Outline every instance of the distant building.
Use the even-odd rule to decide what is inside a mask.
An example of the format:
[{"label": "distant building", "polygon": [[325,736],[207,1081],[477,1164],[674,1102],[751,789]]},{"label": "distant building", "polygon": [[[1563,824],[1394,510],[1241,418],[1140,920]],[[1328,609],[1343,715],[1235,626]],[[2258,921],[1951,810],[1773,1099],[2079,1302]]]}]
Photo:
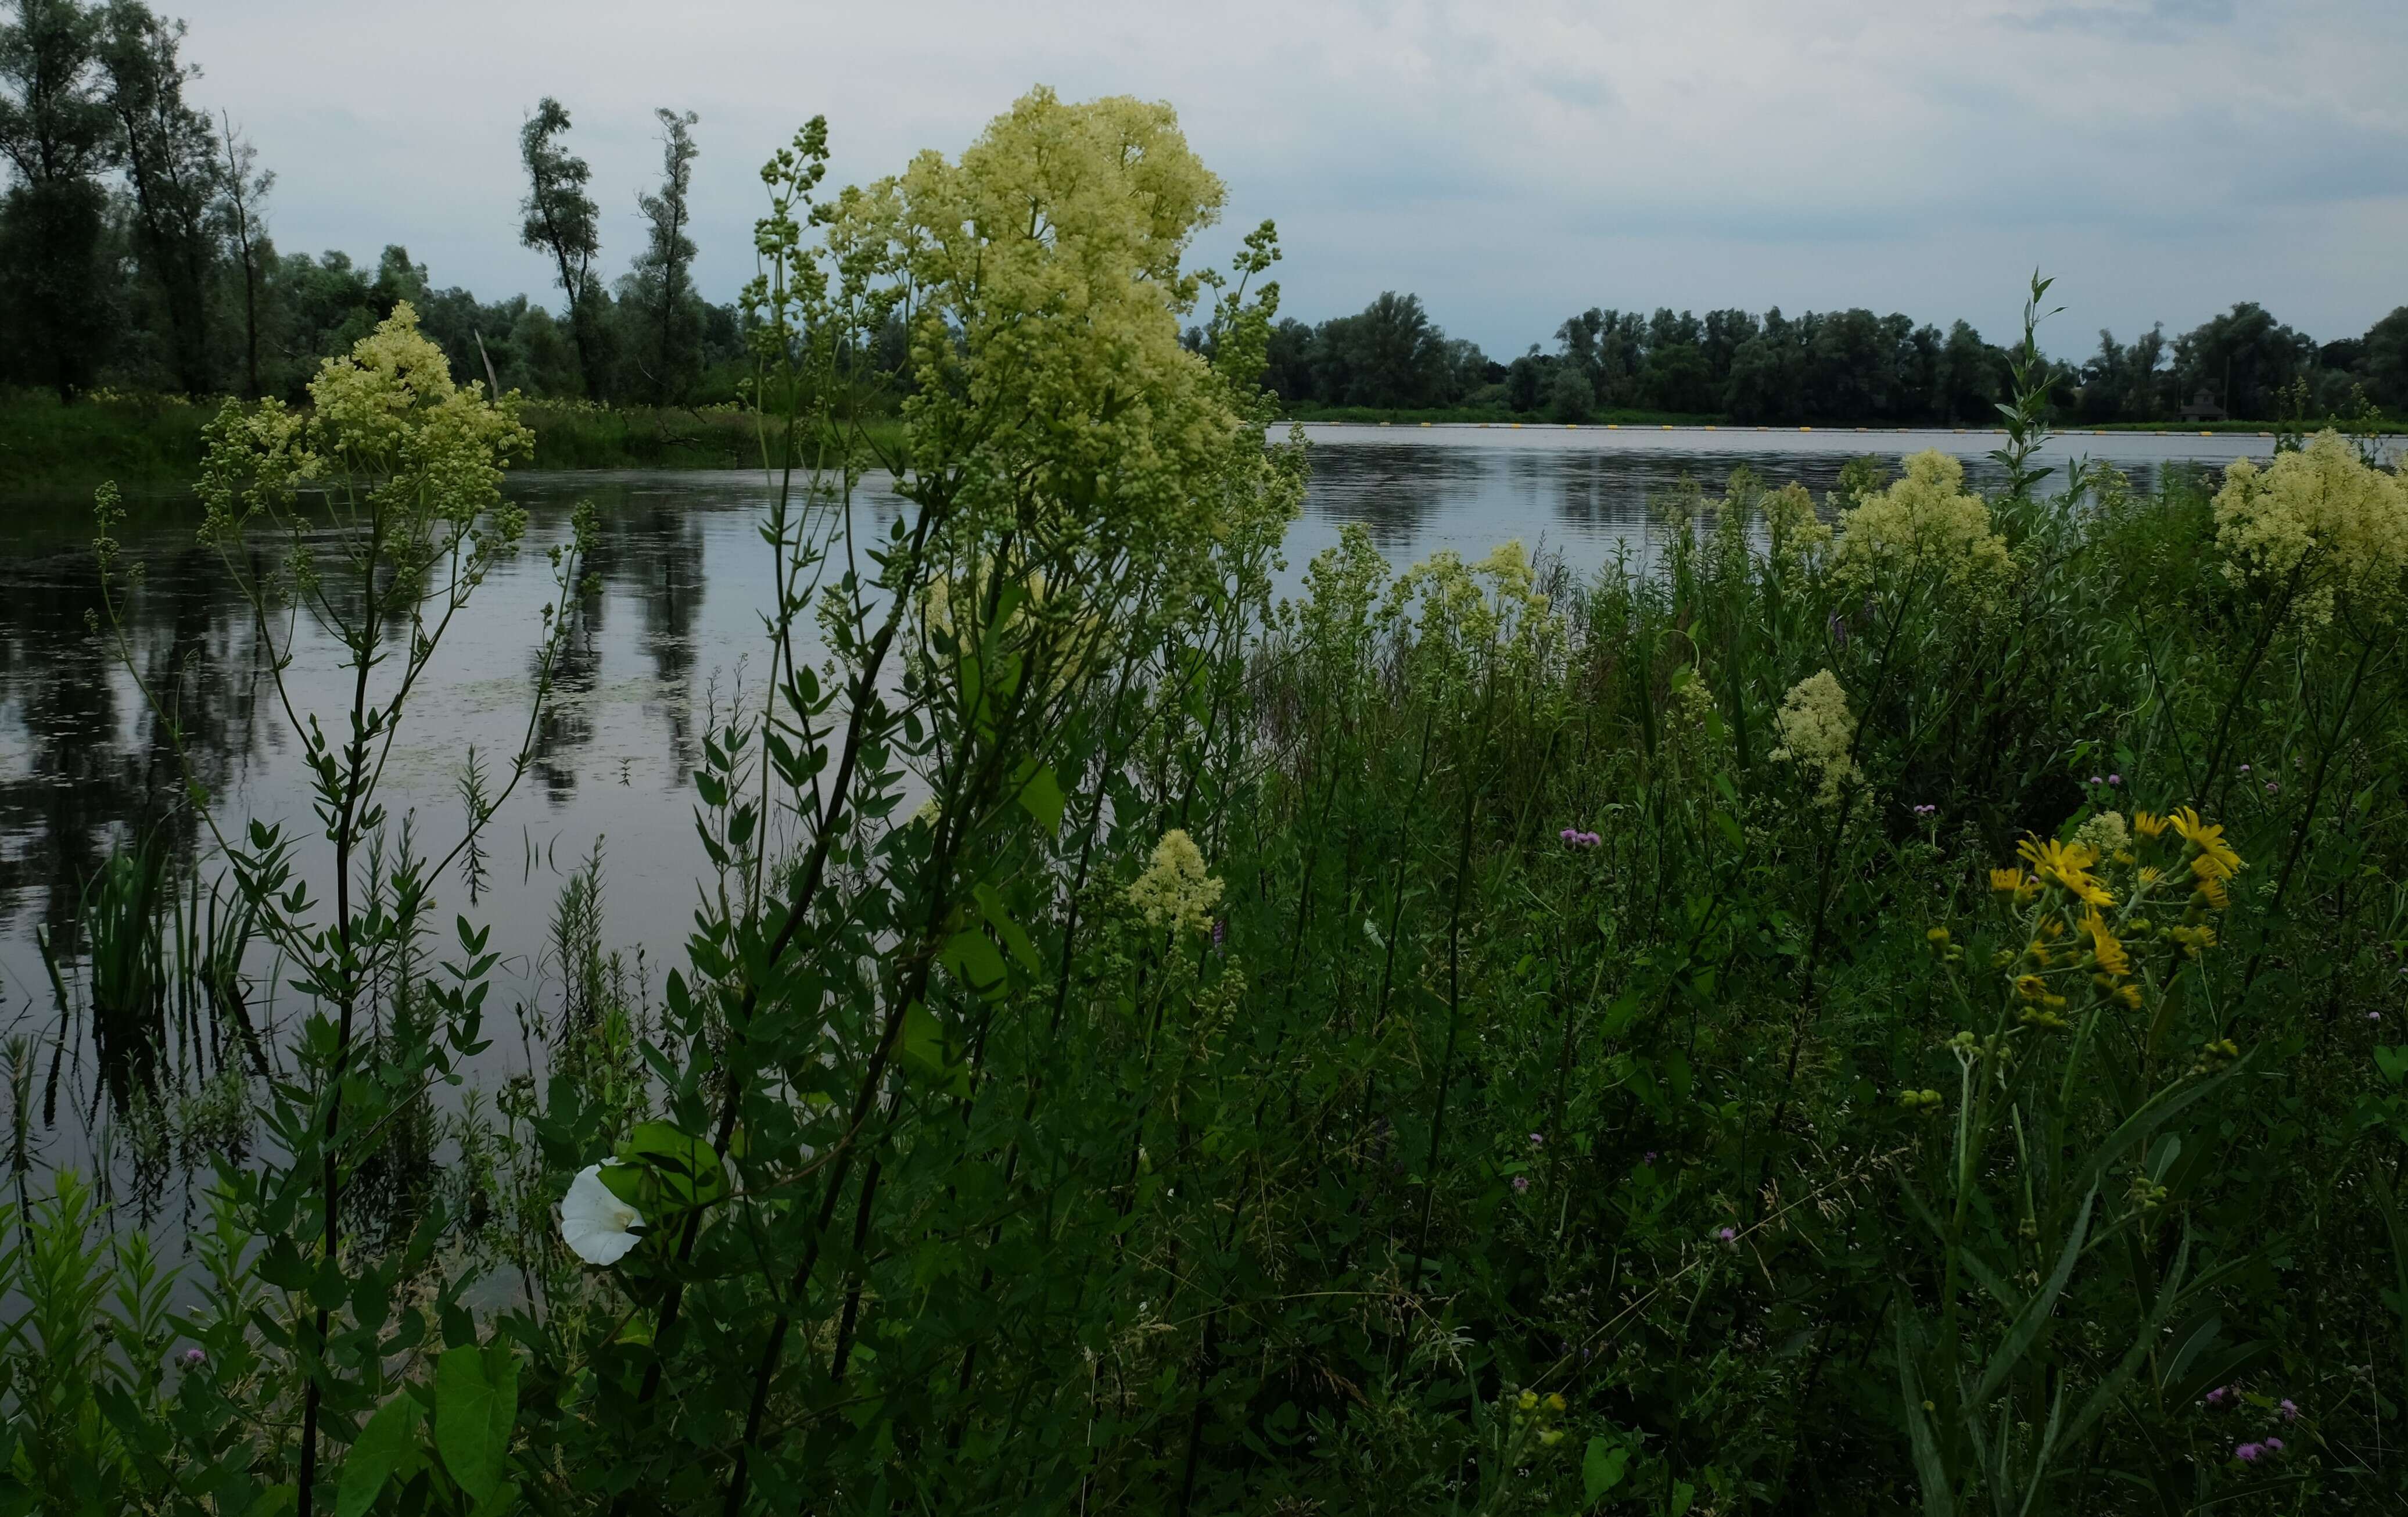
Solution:
[{"label": "distant building", "polygon": [[2186,422],[2222,422],[2228,419],[2228,412],[2216,404],[2208,391],[2202,388],[2181,411],[2181,419]]}]

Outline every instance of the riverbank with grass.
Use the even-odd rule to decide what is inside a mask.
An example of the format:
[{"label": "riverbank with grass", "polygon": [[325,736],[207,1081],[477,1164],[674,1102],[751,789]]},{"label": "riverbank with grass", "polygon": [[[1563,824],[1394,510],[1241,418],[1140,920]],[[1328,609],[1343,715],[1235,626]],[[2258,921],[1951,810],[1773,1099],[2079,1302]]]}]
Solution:
[{"label": "riverbank with grass", "polygon": [[[97,392],[64,406],[50,392],[15,391],[0,396],[0,495],[80,496],[113,479],[130,497],[183,493],[197,476],[206,448],[204,431],[222,402],[188,400],[182,396]],[[762,467],[761,417],[734,407],[687,408],[620,408],[528,400],[519,413],[535,440],[523,466],[539,469],[731,469]],[[879,417],[865,427],[873,442],[890,446],[902,436],[899,422]]]}]

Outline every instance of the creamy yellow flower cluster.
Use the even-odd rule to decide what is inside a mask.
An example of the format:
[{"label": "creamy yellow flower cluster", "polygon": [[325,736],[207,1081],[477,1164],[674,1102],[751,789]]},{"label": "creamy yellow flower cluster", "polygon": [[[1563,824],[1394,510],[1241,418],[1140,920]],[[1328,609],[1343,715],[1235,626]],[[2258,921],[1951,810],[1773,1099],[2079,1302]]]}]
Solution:
[{"label": "creamy yellow flower cluster", "polygon": [[[2133,1009],[2143,1006],[2147,989],[2217,941],[2211,915],[2230,906],[2227,885],[2245,866],[2223,837],[2223,830],[2186,807],[2165,816],[2138,811],[2128,824],[2119,813],[2102,813],[2086,823],[2072,842],[2028,837],[2018,845],[2019,866],[1990,870],[1989,883],[2018,913],[2023,950],[1999,949],[1992,966],[2009,973],[2024,1024],[2053,1029],[2067,1027],[2069,1005],[2086,986],[2099,1002]],[[2147,960],[2153,952],[2166,960],[2163,974],[2153,974]],[[2172,922],[2153,919],[2151,913],[2177,913]]]},{"label": "creamy yellow flower cluster", "polygon": [[1857,724],[1841,683],[1828,668],[1799,682],[1788,692],[1774,720],[1783,743],[1771,755],[1775,760],[1794,763],[1817,781],[1816,804],[1835,805],[1842,786],[1862,774],[1852,754]]},{"label": "creamy yellow flower cluster", "polygon": [[1980,496],[1964,489],[1964,469],[1958,459],[1933,450],[1905,459],[1905,474],[1882,493],[1868,497],[1842,517],[1840,540],[1833,555],[1833,574],[1844,586],[1866,591],[1929,575],[1979,604],[1990,604],[2011,580],[2015,570],[2004,537],[1992,532],[1990,511]]},{"label": "creamy yellow flower cluster", "polygon": [[2327,429],[2300,451],[2282,452],[2264,469],[2246,458],[2232,463],[2214,502],[2218,546],[2226,557],[2228,573],[2237,584],[2288,585],[2297,615],[2304,622],[2320,624],[2330,620],[2339,597],[2371,619],[2386,622],[2397,616],[2408,578],[2408,479],[2370,465],[2340,436]]},{"label": "creamy yellow flower cluster", "polygon": [[1165,835],[1154,852],[1149,867],[1129,886],[1125,897],[1150,925],[1202,932],[1211,927],[1213,911],[1223,895],[1224,881],[1209,876],[1201,852],[1186,831],[1175,828]]},{"label": "creamy yellow flower cluster", "polygon": [[488,399],[480,385],[455,385],[442,350],[420,332],[413,307],[400,301],[391,315],[344,354],[325,360],[308,387],[312,407],[299,415],[272,399],[249,411],[230,401],[210,428],[211,445],[200,491],[211,512],[208,534],[221,541],[240,511],[236,492],[247,478],[267,495],[287,492],[298,481],[336,477],[366,491],[384,514],[388,549],[401,572],[431,549],[420,537],[437,522],[466,533],[483,516],[491,519],[471,533],[499,543],[516,539],[523,513],[504,504],[499,489],[508,460],[532,451],[533,436],[517,419],[517,394]]}]

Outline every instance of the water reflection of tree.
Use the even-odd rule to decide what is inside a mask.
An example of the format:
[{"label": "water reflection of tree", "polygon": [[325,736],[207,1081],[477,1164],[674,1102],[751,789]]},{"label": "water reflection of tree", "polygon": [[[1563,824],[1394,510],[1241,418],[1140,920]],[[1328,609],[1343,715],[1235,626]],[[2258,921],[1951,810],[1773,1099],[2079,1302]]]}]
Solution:
[{"label": "water reflection of tree", "polygon": [[[0,852],[0,924],[38,895],[40,918],[56,942],[73,944],[78,902],[108,857],[133,837],[150,837],[164,850],[172,879],[188,879],[198,852],[201,829],[184,793],[169,731],[126,685],[89,619],[102,612],[96,570],[88,554],[69,552],[0,568],[0,707],[25,758],[0,785],[0,829],[10,841]],[[120,606],[137,667],[174,713],[196,777],[211,795],[229,790],[262,739],[256,696],[261,651],[243,610],[227,593],[215,556],[188,543],[146,554],[143,587]]]},{"label": "water reflection of tree", "polygon": [[[574,798],[580,758],[595,734],[595,697],[601,660],[599,643],[608,600],[605,587],[624,557],[609,533],[598,534],[587,553],[586,591],[574,598],[567,614],[575,620],[553,659],[552,692],[538,721],[532,767],[552,807],[557,811]],[[538,649],[529,652],[529,679],[537,677],[541,654]]]},{"label": "water reflection of tree", "polygon": [[641,562],[635,585],[643,610],[642,645],[650,660],[666,720],[671,783],[682,786],[687,770],[698,760],[691,727],[690,684],[695,661],[695,631],[704,594],[704,534],[702,518],[695,511],[666,502],[649,506],[634,527],[649,551],[630,562]]}]

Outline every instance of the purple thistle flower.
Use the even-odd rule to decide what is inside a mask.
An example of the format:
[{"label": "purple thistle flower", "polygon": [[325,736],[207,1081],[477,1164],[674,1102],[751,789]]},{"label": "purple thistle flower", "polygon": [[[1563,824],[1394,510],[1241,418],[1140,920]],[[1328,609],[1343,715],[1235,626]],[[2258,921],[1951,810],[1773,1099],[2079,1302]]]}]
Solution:
[{"label": "purple thistle flower", "polygon": [[2280,789],[2279,781],[2270,780],[2265,783],[2265,791],[2267,794],[2272,795],[2278,794]]},{"label": "purple thistle flower", "polygon": [[195,1367],[205,1363],[207,1355],[199,1346],[187,1349],[181,1356],[183,1363],[189,1367]]},{"label": "purple thistle flower", "polygon": [[2094,786],[2104,785],[2106,781],[2103,777],[2095,774],[2089,778],[2089,783]]},{"label": "purple thistle flower", "polygon": [[1656,1151],[1647,1151],[1643,1155],[1644,1162],[1653,1165],[1658,1157]]},{"label": "purple thistle flower", "polygon": [[1528,1134],[1528,1141],[1535,1148],[1544,1148],[1546,1139],[1541,1133],[1534,1131]]},{"label": "purple thistle flower", "polygon": [[1529,1187],[1529,1181],[1526,1176],[1517,1175],[1512,1178],[1512,1186],[1516,1193],[1526,1193]]},{"label": "purple thistle flower", "polygon": [[2233,1392],[2230,1386],[2219,1386],[2209,1391],[2203,1399],[2206,1406],[2212,1408],[2221,1408],[2231,1398]]},{"label": "purple thistle flower", "polygon": [[2276,1413],[2286,1422],[2296,1422],[2300,1414],[2299,1409],[2294,1401],[2288,1398],[2284,1398],[2279,1403]]},{"label": "purple thistle flower", "polygon": [[2285,1447],[2284,1441],[2278,1437],[2270,1436],[2262,1441],[2263,1450],[2271,1453],[2277,1453],[2283,1451]]},{"label": "purple thistle flower", "polygon": [[2235,1449],[2233,1457],[2243,1463],[2256,1463],[2266,1452],[2260,1444],[2254,1442],[2244,1442]]},{"label": "purple thistle flower", "polygon": [[2246,774],[2251,773],[2251,766],[2245,763],[2239,766],[2238,773]]},{"label": "purple thistle flower", "polygon": [[2107,783],[2112,787],[2120,787],[2122,783],[2122,778],[2120,773],[2111,773],[2107,779]]},{"label": "purple thistle flower", "polygon": [[1735,1229],[1729,1226],[1726,1226],[1717,1230],[1714,1236],[1719,1242],[1728,1249],[1736,1250],[1738,1235]]}]

